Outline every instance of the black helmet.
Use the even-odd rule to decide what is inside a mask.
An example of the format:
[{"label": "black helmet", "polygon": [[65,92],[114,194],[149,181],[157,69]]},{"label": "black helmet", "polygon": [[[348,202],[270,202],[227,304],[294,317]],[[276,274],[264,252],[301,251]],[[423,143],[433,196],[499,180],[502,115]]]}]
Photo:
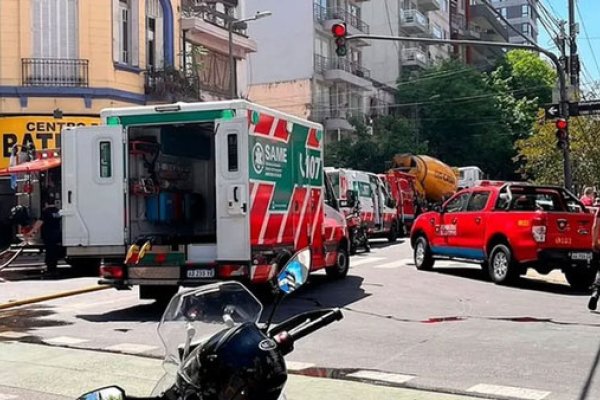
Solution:
[{"label": "black helmet", "polygon": [[236,327],[225,330],[215,335],[204,344],[193,351],[184,363],[183,371],[179,376],[178,387],[182,392],[183,398],[196,398],[204,400],[277,400],[282,392],[287,376],[285,362],[275,342],[258,329],[254,323],[245,323]]}]

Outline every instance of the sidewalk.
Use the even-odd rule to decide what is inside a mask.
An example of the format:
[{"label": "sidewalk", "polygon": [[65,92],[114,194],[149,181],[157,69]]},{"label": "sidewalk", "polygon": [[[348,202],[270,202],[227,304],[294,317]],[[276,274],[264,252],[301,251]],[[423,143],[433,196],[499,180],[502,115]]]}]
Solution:
[{"label": "sidewalk", "polygon": [[[138,396],[148,395],[162,375],[163,371],[160,360],[143,357],[14,342],[0,342],[0,399],[18,400],[30,397],[24,393],[38,392],[48,395],[38,397],[45,399],[73,399],[85,392],[97,388],[110,385],[118,385],[125,389],[129,395]],[[289,400],[320,400],[324,399],[367,400],[471,400],[476,398],[471,397],[373,385],[365,383],[290,375],[286,391]]]}]

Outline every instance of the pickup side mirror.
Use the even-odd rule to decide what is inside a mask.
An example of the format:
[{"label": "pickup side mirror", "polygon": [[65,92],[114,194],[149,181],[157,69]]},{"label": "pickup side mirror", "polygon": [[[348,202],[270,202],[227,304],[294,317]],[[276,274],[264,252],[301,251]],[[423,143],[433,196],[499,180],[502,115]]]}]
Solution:
[{"label": "pickup side mirror", "polygon": [[398,205],[397,204],[396,200],[392,198],[389,198],[388,197],[386,206],[390,208],[394,208]]}]

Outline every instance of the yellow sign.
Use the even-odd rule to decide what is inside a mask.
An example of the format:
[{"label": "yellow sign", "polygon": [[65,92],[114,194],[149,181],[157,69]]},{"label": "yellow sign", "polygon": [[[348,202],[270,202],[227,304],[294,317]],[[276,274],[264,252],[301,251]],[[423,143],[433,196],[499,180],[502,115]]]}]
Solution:
[{"label": "yellow sign", "polygon": [[26,145],[32,142],[38,150],[50,148],[60,148],[60,133],[64,127],[87,126],[97,125],[101,122],[99,117],[72,117],[66,116],[62,118],[58,119],[51,116],[32,116],[10,116],[0,117],[0,168],[5,168],[9,166],[10,155],[12,147],[16,144],[21,145]]}]

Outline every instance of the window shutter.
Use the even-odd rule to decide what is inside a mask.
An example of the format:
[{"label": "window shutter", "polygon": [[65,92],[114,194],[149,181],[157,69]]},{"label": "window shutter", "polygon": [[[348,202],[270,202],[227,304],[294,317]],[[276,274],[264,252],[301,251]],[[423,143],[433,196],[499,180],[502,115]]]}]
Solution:
[{"label": "window shutter", "polygon": [[119,52],[120,52],[119,34],[120,22],[121,20],[119,4],[119,0],[112,0],[112,13],[113,17],[112,18],[113,36],[112,40],[113,46],[112,44],[113,52],[113,61],[118,62],[120,58]]}]

